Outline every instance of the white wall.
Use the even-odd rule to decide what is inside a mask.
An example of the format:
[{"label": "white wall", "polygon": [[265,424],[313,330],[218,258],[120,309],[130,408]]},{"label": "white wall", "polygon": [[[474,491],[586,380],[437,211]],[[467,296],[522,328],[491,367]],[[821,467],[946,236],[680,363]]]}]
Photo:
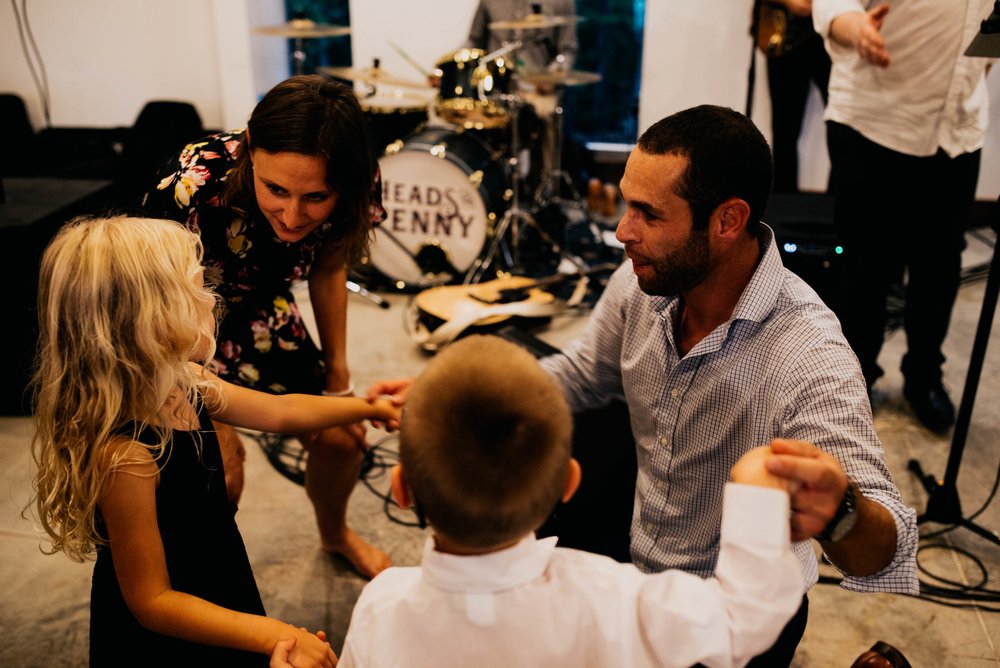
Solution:
[{"label": "white wall", "polygon": [[[45,64],[51,95],[51,124],[63,127],[103,127],[130,126],[147,100],[179,99],[195,104],[207,128],[240,128],[260,95],[291,72],[286,39],[253,33],[254,26],[279,24],[285,20],[283,0],[77,0],[31,0],[27,15]],[[647,0],[639,122],[640,131],[667,113],[708,101],[744,110],[750,49],[748,30],[751,0]],[[367,67],[376,56],[387,73],[419,80],[422,74],[395,51],[393,43],[426,70],[462,44],[477,0],[350,0],[354,65]],[[4,2],[0,6],[0,91],[18,93],[25,99],[35,128],[44,125],[41,103],[22,52],[12,6]],[[823,190],[828,169],[823,128],[816,95],[801,145],[804,150],[800,183],[806,189]],[[978,190],[979,199],[994,200],[1000,195],[1000,74],[995,67],[990,77],[993,113]],[[770,114],[762,68],[759,64],[753,118],[769,137]]]},{"label": "white wall", "polygon": [[[34,0],[27,4],[27,16],[49,80],[51,123],[57,127],[102,127],[131,126],[145,102],[152,100],[178,100],[194,103],[206,128],[232,128],[242,126],[259,95],[289,74],[284,40],[252,33],[252,26],[279,23],[285,19],[282,0],[172,0],[163,3],[152,0]],[[33,125],[39,130],[45,123],[41,99],[22,51],[13,7],[7,2],[0,5],[0,91],[17,93],[25,100]]]}]

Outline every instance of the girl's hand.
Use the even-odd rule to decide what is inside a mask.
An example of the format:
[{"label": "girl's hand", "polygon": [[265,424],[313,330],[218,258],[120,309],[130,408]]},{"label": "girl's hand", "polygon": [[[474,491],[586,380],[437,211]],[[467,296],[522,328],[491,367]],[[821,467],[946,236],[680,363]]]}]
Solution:
[{"label": "girl's hand", "polygon": [[321,631],[314,635],[304,628],[294,629],[295,644],[288,654],[288,663],[297,668],[334,668],[339,660],[326,639],[326,634]]}]

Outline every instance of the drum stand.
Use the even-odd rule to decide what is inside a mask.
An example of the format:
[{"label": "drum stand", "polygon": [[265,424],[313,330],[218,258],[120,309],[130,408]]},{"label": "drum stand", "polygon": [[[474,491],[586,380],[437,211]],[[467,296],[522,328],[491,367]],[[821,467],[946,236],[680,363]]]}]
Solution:
[{"label": "drum stand", "polygon": [[561,159],[563,147],[563,108],[561,103],[564,86],[557,86],[554,93],[557,97],[556,104],[553,114],[552,167],[543,177],[534,195],[535,206],[539,209],[550,203],[561,204],[565,203],[562,197],[563,185],[567,186],[572,199],[568,202],[582,210],[586,208],[585,203],[575,186],[569,173],[561,168]]},{"label": "drum stand", "polygon": [[467,285],[480,282],[504,243],[508,230],[512,231],[510,248],[504,247],[504,257],[508,267],[516,267],[519,263],[519,256],[517,246],[522,223],[538,226],[528,211],[521,208],[520,203],[519,124],[520,107],[525,103],[516,95],[503,96],[511,111],[511,156],[508,161],[512,194],[511,204],[496,227],[493,239],[486,253],[481,260],[477,260],[466,275],[463,283]]}]

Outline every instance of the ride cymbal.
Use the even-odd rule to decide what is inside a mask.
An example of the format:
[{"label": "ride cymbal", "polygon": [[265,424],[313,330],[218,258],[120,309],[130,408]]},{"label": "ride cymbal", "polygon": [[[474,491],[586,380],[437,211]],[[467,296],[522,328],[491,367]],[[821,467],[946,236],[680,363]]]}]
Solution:
[{"label": "ride cymbal", "polygon": [[495,21],[490,23],[488,27],[495,30],[498,29],[518,30],[531,29],[544,29],[564,26],[581,21],[583,18],[572,16],[545,16],[541,14],[529,14],[521,19]]},{"label": "ride cymbal", "polygon": [[602,78],[599,73],[576,70],[556,70],[552,71],[543,71],[531,73],[526,73],[519,76],[521,80],[535,85],[566,86],[574,86],[591,84],[599,82]]},{"label": "ride cymbal", "polygon": [[425,82],[409,80],[390,74],[380,68],[374,67],[357,68],[351,67],[318,67],[317,71],[330,76],[347,80],[372,84],[383,84],[391,86],[400,86],[414,88],[428,88],[429,84]]},{"label": "ride cymbal", "polygon": [[320,24],[308,19],[293,19],[284,24],[258,27],[253,30],[260,34],[300,39],[305,39],[342,36],[350,33],[350,27],[328,24]]}]

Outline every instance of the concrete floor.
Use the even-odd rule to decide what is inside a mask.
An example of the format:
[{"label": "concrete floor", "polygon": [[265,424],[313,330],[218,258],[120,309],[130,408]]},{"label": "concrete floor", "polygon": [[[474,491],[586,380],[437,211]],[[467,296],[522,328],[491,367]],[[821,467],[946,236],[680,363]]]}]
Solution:
[{"label": "concrete floor", "polygon": [[[92,564],[75,564],[62,555],[43,555],[31,522],[20,515],[28,498],[30,417],[4,417],[0,419],[0,630],[0,666],[77,666],[86,665],[89,586]],[[354,601],[365,582],[345,563],[320,552],[310,506],[302,488],[273,469],[252,437],[248,435],[247,485],[238,519],[269,614],[296,625],[327,630],[335,651],[340,648]],[[857,656],[878,640],[888,642],[904,653],[913,667],[1000,666],[1000,617],[993,614],[1000,602],[985,602],[978,609],[965,601],[950,600],[951,607],[924,598],[850,593],[822,583],[811,592],[809,624],[793,666],[848,668]],[[876,385],[876,424],[902,497],[922,513],[928,504],[925,489],[906,464],[916,458],[933,477],[944,477],[952,437],[932,434],[918,424],[902,398],[898,365],[905,343],[901,331],[888,338],[881,360],[887,375]],[[405,333],[407,295],[387,294],[391,307],[383,310],[358,295],[350,297],[349,350],[355,382],[360,389],[377,379],[416,374],[428,359]],[[1000,390],[1000,335],[994,327],[956,485],[966,517],[987,504],[975,523],[984,527],[1000,527],[1000,511],[990,495],[997,478],[1000,429],[996,405]],[[1000,568],[999,547],[964,527],[921,543],[922,581],[944,586],[941,578],[996,591]],[[351,499],[350,522],[359,533],[388,552],[399,566],[417,564],[424,537],[422,530],[389,520],[384,508],[385,477],[369,479],[374,491],[360,483]],[[960,291],[946,348],[946,384],[957,403],[961,396],[985,287],[983,280],[968,283]],[[559,348],[586,322],[586,310],[555,318],[538,336]],[[971,236],[964,266],[971,267],[991,258],[992,231]],[[395,445],[393,438],[372,430],[371,442],[380,444],[389,460]],[[920,526],[924,534],[942,527],[932,522]],[[410,523],[413,517],[396,510],[399,518]]]}]

